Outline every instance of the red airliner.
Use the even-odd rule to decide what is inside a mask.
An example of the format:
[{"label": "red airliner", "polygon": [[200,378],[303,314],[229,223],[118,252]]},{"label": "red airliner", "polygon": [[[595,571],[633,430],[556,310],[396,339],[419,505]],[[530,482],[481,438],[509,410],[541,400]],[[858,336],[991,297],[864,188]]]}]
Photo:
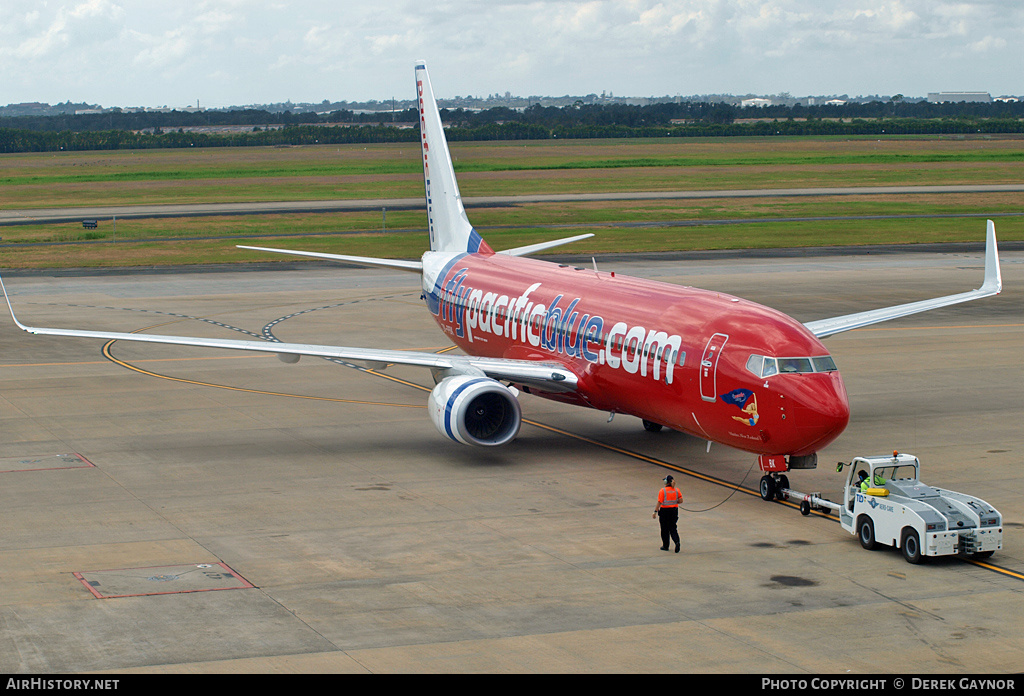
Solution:
[{"label": "red airliner", "polygon": [[521,256],[590,236],[585,235],[498,252],[493,251],[470,224],[461,200],[444,132],[424,63],[415,66],[430,245],[419,262],[252,247],[247,248],[400,269],[421,274],[424,301],[442,330],[467,355],[442,355],[401,351],[30,327],[13,320],[25,331],[37,334],[163,343],[276,353],[288,363],[305,354],[373,364],[406,364],[431,368],[436,384],[429,398],[429,414],[439,431],[458,443],[488,446],[504,445],[518,434],[522,417],[516,389],[550,399],[638,417],[650,431],[666,427],[757,454],[762,470],[761,493],[767,500],[788,483],[779,480],[783,471],[816,466],[816,452],[838,438],[851,414],[842,378],[821,337],[1001,292],[1001,280],[993,222],[988,222],[984,285],[973,291],[803,324],[776,310],[726,294],[525,258]]}]

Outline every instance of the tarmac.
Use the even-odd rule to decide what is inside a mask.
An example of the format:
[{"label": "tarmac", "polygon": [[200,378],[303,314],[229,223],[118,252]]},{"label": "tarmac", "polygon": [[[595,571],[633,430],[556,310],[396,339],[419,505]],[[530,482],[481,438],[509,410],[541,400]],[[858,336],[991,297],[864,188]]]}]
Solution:
[{"label": "tarmac", "polygon": [[[0,673],[527,673],[966,674],[1018,672],[1024,661],[1024,366],[1024,252],[1003,252],[1003,295],[827,338],[849,392],[852,414],[847,432],[819,454],[819,468],[790,474],[793,488],[838,497],[835,461],[899,450],[921,457],[923,481],[985,498],[1004,515],[1004,548],[983,564],[950,557],[910,566],[894,549],[867,551],[831,517],[802,517],[793,505],[761,501],[754,456],[672,432],[646,433],[638,420],[521,396],[526,423],[515,443],[492,451],[461,446],[438,434],[424,412],[431,375],[409,367],[372,373],[313,358],[288,366],[275,357],[173,347],[29,336],[4,319],[0,330]],[[415,275],[298,263],[280,270],[10,277],[7,285],[20,320],[32,325],[233,337],[274,336],[285,341],[424,350],[448,345],[421,303]],[[804,321],[971,289],[981,284],[983,255],[955,250],[939,253],[834,255],[809,258],[597,260],[607,270],[726,291],[776,307]],[[663,476],[674,471],[684,495],[682,554],[663,553],[652,511]]]}]

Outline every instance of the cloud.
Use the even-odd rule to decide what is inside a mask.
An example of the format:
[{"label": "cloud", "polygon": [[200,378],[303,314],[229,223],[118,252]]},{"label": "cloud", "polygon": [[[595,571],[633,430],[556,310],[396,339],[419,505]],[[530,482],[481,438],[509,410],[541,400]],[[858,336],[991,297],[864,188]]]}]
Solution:
[{"label": "cloud", "polygon": [[980,52],[987,52],[995,50],[1001,50],[1007,46],[1007,40],[1001,37],[986,36],[978,41],[968,44],[968,48],[973,51]]},{"label": "cloud", "polygon": [[174,66],[190,55],[193,43],[182,29],[172,29],[157,35],[130,32],[130,36],[141,48],[136,50],[133,61],[137,65],[147,68],[165,68]]},{"label": "cloud", "polygon": [[0,7],[0,102],[62,99],[71,92],[77,99],[110,103],[192,103],[198,95],[207,104],[253,103],[258,101],[386,98],[408,92],[412,62],[423,57],[430,62],[439,96],[511,91],[523,95],[601,92],[636,95],[763,91],[802,93],[901,93],[912,95],[940,89],[935,77],[1002,93],[1021,93],[1019,36],[1024,33],[1024,4],[1014,0],[491,0],[447,0],[441,3],[395,0],[339,4],[330,0],[285,3],[278,0],[53,0],[5,0]]}]

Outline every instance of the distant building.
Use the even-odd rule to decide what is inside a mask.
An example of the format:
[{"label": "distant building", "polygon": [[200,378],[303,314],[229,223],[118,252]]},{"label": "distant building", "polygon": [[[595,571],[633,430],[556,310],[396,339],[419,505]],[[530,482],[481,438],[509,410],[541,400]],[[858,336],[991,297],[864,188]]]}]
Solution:
[{"label": "distant building", "polygon": [[49,109],[49,104],[37,102],[29,102],[31,103],[9,104],[7,108],[13,111],[27,114],[32,113],[43,113]]},{"label": "distant building", "polygon": [[930,103],[939,103],[950,102],[954,103],[961,102],[982,102],[987,103],[992,101],[991,95],[987,92],[940,92],[938,93],[928,93],[927,100]]},{"label": "distant building", "polygon": [[825,102],[825,105],[832,106],[841,106],[845,105],[848,101],[841,99],[833,99]]},{"label": "distant building", "polygon": [[752,98],[750,99],[745,99],[741,101],[741,107],[745,108],[752,107],[766,107],[772,105],[772,100],[761,98]]},{"label": "distant building", "polygon": [[1006,95],[1002,96],[993,98],[993,101],[1000,102],[1017,102],[1021,100],[1017,97]]}]

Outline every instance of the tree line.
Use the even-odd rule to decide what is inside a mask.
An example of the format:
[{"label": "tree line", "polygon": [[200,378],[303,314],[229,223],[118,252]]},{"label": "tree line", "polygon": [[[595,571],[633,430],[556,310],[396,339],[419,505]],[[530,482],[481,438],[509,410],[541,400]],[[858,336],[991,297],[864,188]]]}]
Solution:
[{"label": "tree line", "polygon": [[[724,102],[661,102],[641,106],[618,103],[585,104],[581,101],[566,107],[533,105],[521,111],[501,106],[483,110],[441,109],[445,121],[470,128],[496,123],[516,122],[552,127],[574,125],[669,126],[674,121],[729,123],[741,118],[800,119],[871,119],[886,118],[909,119],[1001,119],[1024,118],[1024,102],[968,102],[950,103],[908,102],[897,97],[890,101],[853,102],[807,106],[802,104],[744,108]],[[402,110],[365,113],[341,109],[322,114],[312,113],[273,112],[264,110],[138,112],[114,111],[97,114],[71,114],[0,117],[0,127],[38,131],[164,130],[210,126],[263,126],[270,124],[285,126],[305,125],[415,123],[418,115],[413,107]]]},{"label": "tree line", "polygon": [[[860,104],[746,108],[742,109],[725,103],[685,102],[636,106],[617,104],[546,107],[537,104],[520,111],[499,107],[478,111],[441,109],[449,141],[525,140],[601,138],[802,135],[835,135],[1024,133],[1024,102],[965,103],[951,104],[888,102]],[[341,110],[322,115],[281,113],[248,110],[229,112],[114,113],[64,116],[0,118],[0,153],[130,149],[365,143],[418,142],[416,109],[395,112],[395,125],[390,125],[391,115],[362,114]],[[184,127],[228,125],[252,126],[251,130],[223,133],[188,132]],[[754,122],[737,121],[742,117],[759,119]],[[265,128],[269,122],[281,127]]]},{"label": "tree line", "polygon": [[358,113],[343,109],[324,114],[309,113],[273,112],[263,110],[243,109],[228,111],[114,111],[92,114],[67,114],[0,117],[0,127],[20,130],[43,131],[69,131],[80,132],[114,130],[141,131],[164,131],[173,129],[212,126],[242,126],[263,127],[269,124],[285,126],[323,124],[366,124],[386,122],[415,122],[417,117],[414,107],[405,110],[392,112]]}]

